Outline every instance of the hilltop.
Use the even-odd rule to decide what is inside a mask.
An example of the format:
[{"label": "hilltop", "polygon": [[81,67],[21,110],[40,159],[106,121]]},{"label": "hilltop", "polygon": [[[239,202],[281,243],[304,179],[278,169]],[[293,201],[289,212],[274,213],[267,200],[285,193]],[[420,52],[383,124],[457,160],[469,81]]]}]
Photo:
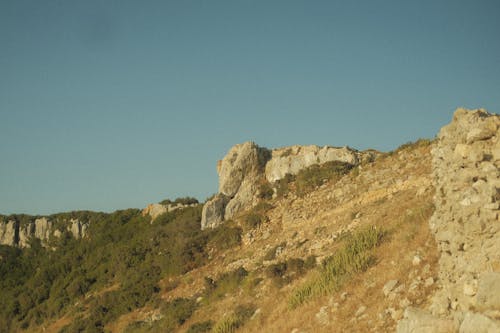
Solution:
[{"label": "hilltop", "polygon": [[133,209],[113,213],[75,212],[44,216],[1,216],[0,221],[0,332],[391,332],[500,332],[500,176],[499,116],[482,110],[457,109],[449,125],[443,127],[435,139],[404,144],[392,152],[358,151],[349,147],[294,146],[270,149],[248,142],[234,146],[217,165],[219,176],[219,191],[204,203],[188,198],[151,204],[143,210]]}]

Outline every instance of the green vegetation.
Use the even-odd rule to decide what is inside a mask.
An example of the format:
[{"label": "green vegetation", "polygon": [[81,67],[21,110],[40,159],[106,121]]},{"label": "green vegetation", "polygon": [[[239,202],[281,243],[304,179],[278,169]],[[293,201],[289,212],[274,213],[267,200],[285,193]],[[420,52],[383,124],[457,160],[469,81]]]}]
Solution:
[{"label": "green vegetation", "polygon": [[265,200],[271,200],[274,193],[274,191],[271,185],[266,181],[260,185],[258,192],[258,196],[259,198]]},{"label": "green vegetation", "polygon": [[233,271],[227,272],[221,275],[216,281],[208,277],[205,277],[205,296],[203,301],[206,303],[225,297],[226,294],[232,293],[238,289],[242,284],[244,280],[248,275],[248,272],[242,267],[241,267]]},{"label": "green vegetation", "polygon": [[196,323],[190,326],[186,332],[187,333],[207,333],[211,331],[214,324],[214,322],[210,320],[211,321],[207,321]]},{"label": "green vegetation", "polygon": [[379,230],[374,227],[370,227],[348,236],[345,240],[345,245],[333,255],[324,261],[321,268],[311,279],[295,290],[289,300],[289,304],[290,308],[295,308],[313,298],[329,294],[340,289],[343,283],[347,280],[354,274],[364,271],[374,263],[375,259],[371,251],[375,247],[379,245],[385,233]]},{"label": "green vegetation", "polygon": [[216,228],[206,231],[209,235],[209,246],[216,249],[221,250],[225,250],[236,246],[241,244],[241,240],[242,228],[235,226],[233,221],[228,220],[224,224],[219,226]]},{"label": "green vegetation", "polygon": [[179,197],[181,198],[177,198],[173,201],[169,199],[166,199],[160,202],[159,203],[163,205],[172,205],[179,204],[186,205],[199,204],[199,202],[196,198],[190,197]]},{"label": "green vegetation", "polygon": [[239,327],[243,326],[246,321],[251,318],[251,317],[255,311],[255,307],[252,305],[240,305],[236,307],[233,313],[223,318],[223,319],[216,323],[211,332],[218,333],[232,333],[236,331]]},{"label": "green vegetation", "polygon": [[[159,291],[158,283],[160,279],[170,278],[174,281],[182,274],[206,263],[209,248],[226,249],[240,244],[241,229],[229,226],[207,231],[200,231],[201,205],[179,210],[161,215],[153,224],[135,208],[111,213],[73,212],[53,215],[49,219],[61,224],[73,217],[88,223],[87,239],[74,239],[69,232],[64,232],[61,237],[50,240],[47,248],[42,247],[39,240],[31,240],[31,248],[21,249],[0,245],[0,333],[11,332],[40,325],[47,320],[67,315],[74,320],[65,328],[64,332],[103,332],[106,324],[117,319],[121,315],[148,304],[156,304]],[[194,303],[190,300],[177,300],[162,309],[163,319],[178,325],[194,311]],[[35,218],[27,216],[12,216],[21,223]],[[143,324],[136,324],[144,330],[147,326]],[[74,317],[78,312],[82,315]]]},{"label": "green vegetation", "polygon": [[276,189],[276,194],[278,197],[282,197],[288,194],[292,189],[298,196],[303,196],[323,184],[329,181],[337,181],[343,176],[349,173],[353,167],[351,164],[338,161],[332,161],[321,164],[316,164],[304,169],[300,170],[297,175],[292,175],[288,174],[283,178],[275,182],[274,186]]},{"label": "green vegetation", "polygon": [[283,248],[287,245],[285,244],[287,243],[283,242],[271,248],[266,252],[263,258],[263,259],[268,261],[273,260],[276,258],[276,252],[280,247]]},{"label": "green vegetation", "polygon": [[295,279],[305,274],[307,271],[315,266],[315,259],[313,256],[309,256],[305,261],[299,258],[291,258],[283,262],[281,262],[268,266],[265,271],[267,277],[271,279],[272,283],[277,287],[280,288],[289,283]]},{"label": "green vegetation", "polygon": [[242,223],[243,229],[246,231],[257,228],[263,223],[269,221],[265,213],[274,207],[266,201],[262,201],[254,207],[248,212],[243,216]]},{"label": "green vegetation", "polygon": [[317,187],[328,181],[337,180],[342,176],[348,173],[352,169],[352,165],[344,162],[336,161],[332,161],[319,165],[314,165],[302,170],[297,174],[295,182],[297,194],[301,196],[312,191]]},{"label": "green vegetation", "polygon": [[414,149],[422,147],[426,147],[432,144],[433,142],[434,141],[430,139],[420,138],[415,141],[410,141],[401,145],[397,148],[383,155],[385,157],[390,156],[396,153],[406,150],[410,149]]}]

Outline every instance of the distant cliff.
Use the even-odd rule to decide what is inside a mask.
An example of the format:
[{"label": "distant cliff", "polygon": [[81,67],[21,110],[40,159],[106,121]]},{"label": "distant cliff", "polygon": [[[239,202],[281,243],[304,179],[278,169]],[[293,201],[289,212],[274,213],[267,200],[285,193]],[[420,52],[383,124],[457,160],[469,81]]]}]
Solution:
[{"label": "distant cliff", "polygon": [[88,224],[75,218],[62,219],[58,219],[47,217],[39,217],[23,216],[20,218],[16,216],[0,218],[0,244],[19,247],[27,247],[31,238],[35,238],[40,239],[43,245],[47,244],[51,237],[59,238],[66,231],[70,232],[77,239],[85,237]]}]

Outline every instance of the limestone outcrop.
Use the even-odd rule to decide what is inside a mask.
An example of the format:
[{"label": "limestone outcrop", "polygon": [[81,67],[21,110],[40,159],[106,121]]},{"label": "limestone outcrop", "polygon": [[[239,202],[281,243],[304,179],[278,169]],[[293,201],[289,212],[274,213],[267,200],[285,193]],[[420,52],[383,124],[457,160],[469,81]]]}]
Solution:
[{"label": "limestone outcrop", "polygon": [[[423,315],[414,311],[407,311],[407,316],[398,324],[398,333],[423,332],[429,321],[453,320],[455,325],[451,332],[471,333],[475,332],[500,332],[500,223],[499,219],[500,197],[500,139],[499,134],[500,116],[489,113],[481,109],[471,111],[459,108],[455,113],[452,122],[441,129],[435,146],[432,151],[433,159],[433,173],[436,192],[434,199],[435,203],[435,212],[430,221],[430,227],[435,236],[440,252],[438,290],[433,297],[427,313]],[[431,332],[450,332],[445,328]]]},{"label": "limestone outcrop", "polygon": [[233,217],[240,212],[258,203],[259,186],[266,182],[273,183],[283,178],[288,174],[295,175],[300,171],[315,164],[321,164],[332,161],[339,161],[357,165],[362,160],[372,158],[373,152],[359,152],[348,147],[338,148],[327,146],[323,147],[313,146],[292,146],[270,150],[259,146],[252,142],[247,142],[232,147],[227,154],[217,165],[217,169],[219,176],[219,191],[212,199],[207,201],[204,206],[202,216],[201,228],[215,227],[224,221]]},{"label": "limestone outcrop", "polygon": [[[35,218],[27,222],[21,222],[14,220],[10,220],[6,221],[0,220],[0,244],[24,248],[29,246],[30,239],[35,238],[42,240],[42,245],[46,245],[51,236],[58,237],[62,234],[64,227],[56,228],[54,221],[50,221],[47,217],[41,217],[39,218]],[[67,221],[62,221],[61,225],[65,225],[67,230],[77,239],[85,237],[88,224],[76,219],[71,219]]]},{"label": "limestone outcrop", "polygon": [[178,209],[189,207],[193,207],[199,204],[190,204],[174,203],[166,204],[158,203],[149,204],[149,205],[141,211],[143,216],[148,216],[148,214],[151,218],[151,223],[160,215],[165,213],[174,211]]},{"label": "limestone outcrop", "polygon": [[300,171],[315,164],[321,164],[332,161],[342,161],[356,166],[359,162],[359,153],[356,152],[346,147],[340,148],[335,148],[326,146],[322,147],[313,145],[303,146],[298,146],[294,146],[281,148],[272,150],[272,157],[266,165],[265,172],[266,179],[271,183],[283,178],[288,174],[295,175]]}]

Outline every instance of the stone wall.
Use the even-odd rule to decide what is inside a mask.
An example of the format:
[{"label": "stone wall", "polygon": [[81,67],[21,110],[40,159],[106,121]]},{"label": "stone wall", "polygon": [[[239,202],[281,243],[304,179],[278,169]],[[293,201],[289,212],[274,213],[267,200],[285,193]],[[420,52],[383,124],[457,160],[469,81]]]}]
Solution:
[{"label": "stone wall", "polygon": [[439,263],[438,289],[425,312],[407,308],[404,319],[399,322],[398,329],[399,333],[420,332],[458,332],[463,333],[500,332],[500,228],[499,215],[500,193],[500,148],[499,135],[500,117],[481,110],[472,110],[459,109],[455,112],[452,122],[441,129],[435,146],[432,151],[433,159],[433,173],[436,192],[434,200],[436,210],[430,221],[430,227],[435,236],[441,255]]}]

